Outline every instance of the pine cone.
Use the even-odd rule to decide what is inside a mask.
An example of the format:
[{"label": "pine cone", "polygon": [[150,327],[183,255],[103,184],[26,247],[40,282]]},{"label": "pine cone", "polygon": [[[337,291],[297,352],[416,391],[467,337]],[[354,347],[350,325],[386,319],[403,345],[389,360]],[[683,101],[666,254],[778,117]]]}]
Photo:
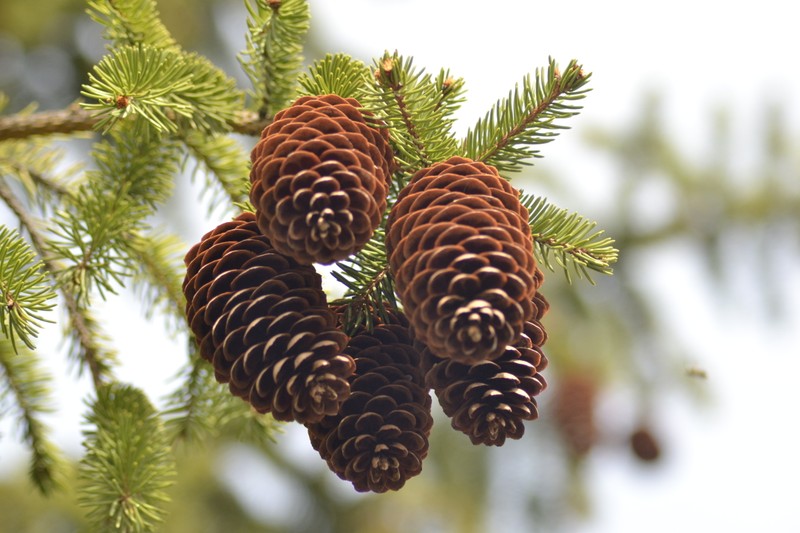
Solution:
[{"label": "pine cone", "polygon": [[564,376],[559,383],[552,400],[552,415],[554,423],[569,451],[573,455],[578,457],[587,455],[598,440],[598,432],[595,421],[594,412],[597,396],[597,384],[591,375],[575,373]]},{"label": "pine cone", "polygon": [[325,417],[322,421],[307,426],[311,443],[328,465],[340,478],[350,481],[358,492],[399,490],[409,478],[421,473],[421,462],[428,454],[428,439],[432,425],[431,399],[423,383],[419,354],[412,344],[405,318],[398,312],[389,317],[400,316],[400,323],[379,324],[370,332],[363,330],[352,337],[345,352],[353,357],[356,363],[356,371],[350,379],[351,395],[342,405],[338,415]]},{"label": "pine cone", "polygon": [[347,257],[362,248],[380,224],[395,161],[388,143],[388,130],[374,127],[375,121],[367,114],[359,110],[360,104],[354,99],[344,99],[334,94],[315,97],[307,96],[299,99],[291,106],[277,113],[272,123],[263,130],[260,140],[251,153],[252,166],[250,199],[256,210],[258,225],[262,233],[270,238],[275,249],[306,265],[315,262],[327,264]]},{"label": "pine cone", "polygon": [[661,448],[658,441],[649,428],[644,426],[635,430],[630,436],[630,443],[631,449],[635,456],[643,462],[657,462],[661,455]]},{"label": "pine cone", "polygon": [[524,323],[534,317],[533,297],[541,282],[541,274],[535,262],[527,210],[519,201],[518,192],[489,165],[454,156],[447,161],[417,172],[400,194],[387,222],[387,253],[398,293],[418,338],[439,356],[468,364],[501,357],[508,345],[512,345],[520,336]]},{"label": "pine cone", "polygon": [[187,300],[186,313],[191,329],[199,343],[201,355],[214,365],[216,380],[228,384],[232,393],[247,400],[261,413],[271,412],[276,419],[312,422],[337,412],[341,403],[350,394],[347,379],[355,368],[352,358],[342,353],[348,339],[336,326],[336,316],[328,308],[320,277],[311,266],[304,266],[276,251],[267,238],[260,234],[253,213],[244,213],[232,221],[224,223],[205,235],[186,255],[187,273],[182,287]]},{"label": "pine cone", "polygon": [[548,362],[541,348],[547,338],[539,320],[547,309],[544,298],[537,292],[535,301],[545,303],[537,306],[536,319],[525,323],[523,333],[515,343],[506,347],[500,357],[472,364],[464,364],[453,360],[436,357],[427,347],[422,350],[423,369],[426,373],[426,384],[433,389],[445,414],[451,418],[451,423],[454,428],[468,435],[473,444],[502,446],[507,438],[518,439],[524,435],[524,421],[539,418],[535,397],[548,386],[540,372],[546,368]]}]

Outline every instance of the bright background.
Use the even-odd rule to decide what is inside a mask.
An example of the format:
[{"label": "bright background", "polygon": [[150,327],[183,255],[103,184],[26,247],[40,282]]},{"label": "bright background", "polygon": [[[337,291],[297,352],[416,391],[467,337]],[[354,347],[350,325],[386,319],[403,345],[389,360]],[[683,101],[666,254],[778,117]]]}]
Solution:
[{"label": "bright background", "polygon": [[[468,103],[463,106],[458,127],[461,134],[527,73],[546,64],[550,55],[563,64],[576,57],[593,76],[584,111],[569,122],[571,129],[541,151],[546,156],[526,175],[523,187],[536,192],[537,176],[558,176],[557,187],[547,180],[542,189],[558,204],[580,212],[615,234],[605,222],[615,214],[619,166],[586,140],[594,130],[629,133],[651,93],[659,94],[664,130],[688,160],[700,165],[712,150],[715,111],[728,110],[732,148],[727,165],[744,188],[752,186],[766,134],[763,118],[769,105],[778,105],[798,162],[800,72],[794,56],[798,46],[795,9],[788,2],[596,2],[353,0],[330,2],[311,0],[314,43],[331,52],[346,52],[365,60],[396,49],[433,73],[443,66],[466,80]],[[623,247],[620,257],[661,312],[660,319],[678,346],[668,366],[691,384],[662,391],[653,410],[666,452],[658,465],[643,467],[611,446],[598,446],[583,463],[585,490],[592,497],[589,518],[572,520],[568,530],[589,533],[700,531],[800,531],[800,514],[796,507],[800,466],[796,376],[800,375],[800,267],[795,256],[781,257],[767,270],[744,242],[739,254],[734,240],[726,260],[741,267],[728,274],[722,290],[715,286],[694,249],[678,241],[630,258]],[[130,294],[105,303],[102,314],[124,362],[119,372],[157,399],[170,391],[182,362],[182,339],[168,340],[157,323],[146,323]],[[272,467],[247,455],[254,452],[234,448],[223,455],[216,470],[248,511],[266,520],[284,521],[301,491]],[[500,480],[485,531],[524,531],[535,530],[515,508],[517,489],[547,472],[525,458],[536,450],[537,422],[530,424],[524,440],[487,452]],[[47,331],[39,344],[58,383],[58,411],[50,420],[58,443],[74,455],[80,454],[80,421],[90,387],[85,377],[78,380],[59,352],[58,327]],[[242,48],[245,13],[239,2],[223,1],[213,7],[213,19],[226,47],[211,56],[231,56]],[[655,223],[682,202],[671,190],[657,186],[639,191],[637,215],[643,224]],[[629,389],[609,386],[597,406],[598,424],[610,424],[637,409]],[[12,473],[23,458],[24,448],[16,443],[15,429],[7,420],[0,423],[0,475]],[[294,426],[279,438],[279,446],[291,460],[303,465],[320,460]],[[781,317],[759,310],[761,286],[766,277],[781,289]],[[217,222],[205,218],[204,206],[183,205],[199,222],[181,229],[188,243],[194,242]],[[24,57],[46,57],[51,72],[59,51],[44,46],[26,45]],[[19,63],[9,54],[11,37],[0,32],[1,72]],[[577,281],[571,291],[607,291],[612,281],[597,275],[598,288]],[[76,28],[76,40],[91,49],[96,42],[88,25]],[[767,240],[768,246],[798,250],[797,234],[790,234],[793,241]],[[707,379],[686,378],[685,369],[697,367],[707,373]],[[20,76],[34,76],[39,67],[17,66]],[[796,192],[800,183],[796,165],[790,172]],[[556,366],[560,355],[552,348],[547,355]]]}]

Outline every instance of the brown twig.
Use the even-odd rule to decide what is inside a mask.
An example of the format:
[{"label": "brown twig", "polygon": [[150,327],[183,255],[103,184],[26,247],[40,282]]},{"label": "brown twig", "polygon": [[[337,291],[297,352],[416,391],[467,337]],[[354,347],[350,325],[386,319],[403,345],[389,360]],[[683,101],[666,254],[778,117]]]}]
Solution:
[{"label": "brown twig", "polygon": [[[45,111],[35,113],[0,116],[0,141],[11,139],[20,139],[38,135],[66,134],[92,130],[99,120],[93,113],[78,106],[74,105],[61,110]],[[259,118],[258,114],[248,111],[242,111],[237,114],[235,119],[229,123],[233,132],[246,135],[259,135],[265,126],[269,123],[269,119]]]}]

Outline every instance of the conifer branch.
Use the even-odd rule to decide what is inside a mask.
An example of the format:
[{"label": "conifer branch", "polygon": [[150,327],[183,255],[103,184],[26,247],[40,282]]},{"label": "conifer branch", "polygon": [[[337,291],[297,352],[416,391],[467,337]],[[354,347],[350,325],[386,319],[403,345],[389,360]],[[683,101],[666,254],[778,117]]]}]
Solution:
[{"label": "conifer branch", "polygon": [[562,74],[552,58],[546,71],[539,69],[535,72],[535,81],[531,82],[530,75],[526,75],[522,82],[522,87],[517,86],[506,98],[498,101],[486,115],[469,130],[461,145],[461,155],[495,166],[500,172],[518,172],[531,158],[540,156],[535,146],[551,142],[565,126],[555,122],[576,115],[582,107],[569,103],[583,98],[589,89],[584,89],[590,78],[573,59]]},{"label": "conifer branch", "polygon": [[206,178],[206,190],[222,189],[223,195],[214,194],[210,199],[210,210],[221,204],[234,204],[247,201],[250,187],[249,176],[249,157],[237,141],[225,135],[209,135],[199,132],[189,132],[180,137],[190,154],[197,162],[194,172],[204,169]]},{"label": "conifer branch", "polygon": [[162,48],[177,48],[177,44],[161,21],[157,8],[155,0],[89,0],[87,12],[92,19],[106,28],[104,35],[106,39],[118,46],[141,44],[146,44]]},{"label": "conifer branch", "polygon": [[141,232],[131,232],[125,240],[129,246],[126,252],[140,268],[134,271],[132,278],[133,286],[145,297],[145,316],[149,319],[158,308],[177,325],[185,323],[185,299],[182,289],[182,282],[184,274],[183,256],[187,246],[174,235],[151,232],[145,234]]},{"label": "conifer branch", "polygon": [[64,259],[68,265],[59,275],[59,282],[70,286],[84,303],[92,291],[97,289],[102,297],[106,291],[113,293],[124,277],[137,269],[127,253],[130,233],[146,227],[145,219],[169,196],[173,186],[173,177],[178,167],[178,144],[151,137],[139,138],[133,128],[121,130],[94,147],[93,155],[98,168],[87,173],[86,183],[80,188],[69,208],[58,211],[54,221],[54,237],[48,244],[54,255]]},{"label": "conifer branch", "polygon": [[[91,112],[76,106],[71,106],[63,110],[45,111],[35,113],[0,116],[0,141],[12,139],[23,139],[35,136],[47,135],[70,134],[95,130],[101,119]],[[258,136],[269,123],[269,119],[261,118],[254,112],[238,110],[226,125],[232,132],[252,136]]]},{"label": "conifer branch", "polygon": [[0,291],[0,330],[11,343],[14,350],[18,351],[17,338],[29,349],[35,349],[33,340],[44,322],[54,322],[42,315],[50,310],[55,306],[50,301],[56,296],[52,288],[47,282],[42,261],[35,262],[35,255],[26,242],[15,232],[10,231],[4,226],[0,226]]},{"label": "conifer branch", "polygon": [[153,531],[165,515],[164,504],[169,500],[165,490],[174,482],[175,463],[163,424],[144,393],[130,386],[119,384],[109,384],[98,389],[96,399],[86,417],[88,428],[84,431],[86,452],[80,463],[79,476],[81,483],[78,500],[81,506],[87,508],[87,517],[96,531],[144,532]]},{"label": "conifer branch", "polygon": [[408,83],[408,78],[415,79],[415,72],[411,69],[410,62],[404,66],[399,55],[391,56],[387,53],[378,63],[378,68],[376,72],[376,78],[382,86],[390,91],[390,96],[399,115],[400,120],[417,157],[414,162],[416,166],[424,167],[429,165],[431,161],[421,137],[416,124],[411,115],[411,111],[406,100],[406,93],[405,89]]},{"label": "conifer branch", "polygon": [[42,493],[47,494],[58,485],[57,474],[62,459],[58,450],[48,437],[49,430],[41,419],[42,415],[50,412],[50,378],[41,368],[39,359],[31,351],[18,354],[15,347],[5,340],[0,340],[0,374],[4,378],[0,388],[0,396],[13,395],[13,402],[18,410],[19,425],[22,429],[24,439],[30,448],[31,454],[29,475],[32,481]]},{"label": "conifer branch", "polygon": [[100,325],[92,313],[87,309],[79,304],[77,296],[62,286],[61,293],[68,316],[67,332],[72,347],[71,352],[71,357],[79,362],[81,370],[85,366],[89,370],[95,390],[105,383],[113,380],[112,366],[118,361],[116,352],[104,345],[110,340],[102,330]]},{"label": "conifer branch", "polygon": [[190,336],[188,346],[190,361],[180,379],[181,385],[167,400],[167,405],[162,414],[165,421],[165,426],[171,442],[203,443],[213,430],[213,409],[208,408],[216,403],[210,397],[208,388],[212,385],[213,381],[211,368],[205,360],[200,357],[197,348],[197,341]]},{"label": "conifer branch", "polygon": [[[445,160],[457,152],[458,146],[452,131],[453,115],[462,101],[463,81],[452,79],[447,71],[442,71],[437,78],[415,68],[411,58],[405,59],[397,53],[391,54],[387,52],[375,62],[375,73],[372,84],[367,85],[363,103],[365,107],[384,120],[391,133],[391,139],[395,149],[395,156],[400,163],[403,171],[407,174],[438,161]],[[397,193],[404,184],[404,176],[394,185]]]},{"label": "conifer branch", "polygon": [[[6,177],[19,183],[25,192],[28,202],[35,204],[42,209],[46,209],[54,203],[67,188],[66,184],[72,176],[77,175],[78,165],[72,165],[56,173],[55,169],[64,167],[64,150],[53,146],[49,140],[44,138],[13,139],[0,142],[0,177]],[[27,109],[18,116],[26,116],[31,112]]]},{"label": "conifer branch", "polygon": [[398,307],[394,287],[394,281],[389,270],[385,245],[385,231],[381,227],[362,250],[350,258],[336,263],[337,270],[332,271],[332,276],[346,287],[347,291],[342,299],[332,302],[332,306],[340,308],[339,312],[342,317],[345,331],[350,334],[363,327],[372,330],[375,314],[385,319],[385,304],[389,304],[393,309]]},{"label": "conifer branch", "polygon": [[290,103],[294,98],[297,85],[297,74],[302,65],[303,60],[302,53],[304,40],[309,27],[310,11],[306,0],[245,0],[245,5],[249,13],[247,43],[246,49],[238,55],[238,59],[243,69],[252,82],[253,89],[250,93],[252,104],[257,110],[260,117],[270,117]]},{"label": "conifer branch", "polygon": [[365,85],[369,82],[370,70],[363,62],[354,59],[347,54],[329,54],[321,60],[317,61],[304,73],[299,78],[299,84],[302,88],[300,95],[313,95],[336,94],[344,98],[354,98],[358,100],[363,92]]},{"label": "conifer branch", "polygon": [[529,222],[539,262],[554,272],[550,256],[554,254],[556,263],[564,269],[567,280],[571,282],[570,265],[579,278],[585,277],[590,283],[595,284],[590,275],[589,270],[609,275],[613,272],[611,265],[617,261],[618,251],[613,245],[615,240],[603,236],[603,230],[594,231],[597,223],[548,203],[544,198],[526,194],[521,196],[521,201],[529,213]]},{"label": "conifer branch", "polygon": [[98,121],[92,114],[76,105],[60,110],[55,110],[32,113],[22,113],[6,116],[0,116],[0,141],[12,139],[22,139],[33,136],[40,135],[66,134],[92,130]]},{"label": "conifer branch", "polygon": [[58,277],[65,267],[51,255],[47,239],[39,229],[40,223],[32,217],[6,184],[0,181],[0,198],[12,211],[28,234],[32,245],[41,259],[48,273],[58,288],[68,315],[68,325],[67,330],[73,346],[77,347],[75,357],[81,364],[81,369],[85,365],[89,370],[96,389],[106,380],[111,377],[111,366],[116,360],[115,354],[101,345],[105,337],[96,321],[88,311],[79,305],[77,296],[69,287],[58,284]]},{"label": "conifer branch", "polygon": [[233,81],[201,55],[144,45],[118,47],[99,62],[89,75],[89,83],[84,85],[82,94],[91,101],[81,104],[84,108],[95,111],[98,118],[97,128],[107,132],[118,121],[130,116],[141,118],[157,133],[175,133],[179,131],[200,130],[210,133],[226,131],[237,110],[241,108],[242,96]]},{"label": "conifer branch", "polygon": [[189,338],[190,362],[182,373],[181,385],[167,400],[167,406],[163,414],[168,434],[172,443],[200,444],[223,437],[259,445],[263,445],[274,440],[274,434],[280,425],[270,416],[257,413],[245,402],[229,394],[226,386],[216,382],[213,369],[198,353],[197,344],[194,338]]}]

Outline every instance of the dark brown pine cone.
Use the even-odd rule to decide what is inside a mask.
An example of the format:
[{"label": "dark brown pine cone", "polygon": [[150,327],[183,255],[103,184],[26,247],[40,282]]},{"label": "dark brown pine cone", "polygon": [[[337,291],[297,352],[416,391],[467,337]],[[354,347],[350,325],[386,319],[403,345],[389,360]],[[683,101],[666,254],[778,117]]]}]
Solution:
[{"label": "dark brown pine cone", "polygon": [[541,282],[541,274],[536,264],[526,208],[520,203],[517,191],[490,166],[458,156],[416,172],[400,194],[387,222],[387,253],[398,293],[418,338],[439,356],[468,364],[497,358],[520,337],[524,323],[534,317],[533,297]]},{"label": "dark brown pine cone", "polygon": [[524,325],[523,333],[514,344],[507,346],[501,357],[472,364],[465,364],[453,360],[436,357],[428,347],[422,350],[423,368],[426,372],[426,384],[433,389],[445,414],[451,418],[451,423],[454,428],[468,435],[473,444],[502,446],[507,438],[518,439],[524,435],[524,421],[537,419],[538,415],[537,404],[535,398],[547,385],[541,371],[547,367],[547,360],[540,347],[547,339],[539,319],[547,311],[544,298],[537,293],[537,317]]},{"label": "dark brown pine cone", "polygon": [[275,419],[311,422],[336,413],[349,394],[348,378],[356,368],[352,358],[342,352],[349,338],[336,327],[336,315],[328,308],[325,295],[321,288],[321,279],[312,266],[305,266],[276,251],[258,230],[253,213],[243,213],[232,221],[224,223],[205,235],[185,256],[187,271],[182,288],[187,301],[186,314],[191,329],[199,342],[201,355],[213,364],[217,381],[228,384],[232,393],[247,400],[261,413],[271,412]]},{"label": "dark brown pine cone", "polygon": [[392,313],[391,318],[400,315],[401,323],[382,324],[375,326],[371,333],[363,330],[352,337],[345,351],[356,360],[356,371],[350,379],[351,395],[342,405],[338,415],[326,417],[317,423],[308,425],[309,437],[314,448],[340,478],[351,482],[357,491],[383,492],[400,489],[408,479],[420,473],[422,461],[428,454],[428,439],[432,425],[431,399],[423,383],[419,354],[413,346],[404,317],[398,313]]},{"label": "dark brown pine cone", "polygon": [[661,455],[660,444],[649,428],[644,426],[635,430],[630,437],[630,443],[631,449],[635,456],[643,462],[654,462],[658,461]]},{"label": "dark brown pine cone", "polygon": [[306,265],[315,262],[327,264],[348,257],[363,247],[379,225],[386,206],[386,197],[394,165],[387,129],[376,127],[377,123],[365,112],[359,111],[360,105],[355,99],[345,99],[335,95],[301,97],[291,106],[277,113],[272,123],[263,130],[260,140],[251,152],[250,199],[256,210],[258,226],[263,234],[269,237],[275,249]]}]

